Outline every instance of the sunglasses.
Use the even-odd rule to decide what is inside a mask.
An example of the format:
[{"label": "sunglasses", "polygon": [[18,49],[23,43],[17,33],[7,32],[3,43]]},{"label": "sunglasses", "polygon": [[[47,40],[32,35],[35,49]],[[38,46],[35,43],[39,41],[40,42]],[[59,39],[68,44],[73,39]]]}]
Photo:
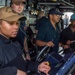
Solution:
[{"label": "sunglasses", "polygon": [[13,4],[18,5],[26,6],[25,5],[25,3],[23,2],[17,2]]}]

